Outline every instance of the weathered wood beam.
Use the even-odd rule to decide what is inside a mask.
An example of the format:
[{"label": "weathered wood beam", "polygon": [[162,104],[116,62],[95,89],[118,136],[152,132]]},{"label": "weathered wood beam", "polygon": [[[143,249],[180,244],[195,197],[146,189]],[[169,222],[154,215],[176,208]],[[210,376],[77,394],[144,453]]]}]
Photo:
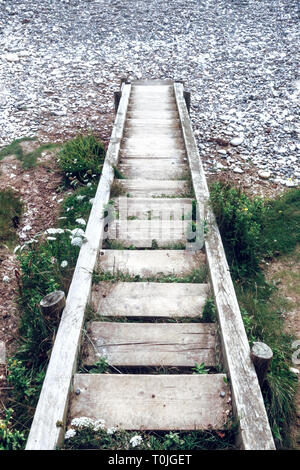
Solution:
[{"label": "weathered wood beam", "polygon": [[250,349],[239,307],[225,254],[223,245],[217,224],[209,203],[209,191],[189,117],[183,94],[183,85],[175,82],[174,86],[182,130],[185,142],[196,199],[200,207],[200,211],[207,221],[209,229],[205,242],[205,248],[208,266],[217,309],[220,328],[221,341],[224,361],[231,384],[234,415],[239,421],[239,441],[240,447],[246,450],[265,450],[275,449],[273,438],[263,400],[255,369],[250,357]]},{"label": "weathered wood beam", "polygon": [[41,392],[26,446],[26,450],[55,450],[64,437],[64,427],[68,406],[68,397],[73,375],[76,367],[82,329],[86,308],[90,295],[93,269],[96,263],[98,252],[102,245],[104,223],[103,210],[109,200],[110,190],[114,177],[114,171],[113,166],[117,165],[120,143],[122,137],[131,85],[124,84],[122,91],[122,95],[105,160],[101,177],[85,233],[86,241],[81,248],[68,294],[65,307],[62,316]]}]

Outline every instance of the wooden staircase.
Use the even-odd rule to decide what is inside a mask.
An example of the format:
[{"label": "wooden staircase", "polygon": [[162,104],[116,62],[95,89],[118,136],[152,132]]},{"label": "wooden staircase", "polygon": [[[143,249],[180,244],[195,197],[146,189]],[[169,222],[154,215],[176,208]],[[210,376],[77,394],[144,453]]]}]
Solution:
[{"label": "wooden staircase", "polygon": [[[96,419],[104,419],[107,426],[131,430],[223,430],[230,416],[240,420],[239,447],[246,449],[275,449],[255,371],[250,359],[250,351],[219,233],[207,201],[209,195],[183,96],[183,86],[170,80],[135,81],[124,86],[112,136],[97,193],[86,231],[87,242],[82,246],[60,325],[26,449],[53,449],[63,439],[63,429],[57,429],[57,419],[65,424],[72,418],[84,416]],[[93,320],[87,324],[82,349],[82,365],[87,369],[104,356],[111,367],[109,374],[77,373],[76,367],[87,305],[93,310]],[[209,231],[204,245],[190,240],[190,225],[194,199],[197,203],[201,217],[208,221]],[[100,215],[107,206],[114,177],[114,165],[125,176],[117,181],[125,196],[112,200],[116,218],[108,221]],[[214,297],[217,311],[217,323],[205,322],[202,315],[207,297]],[[210,371],[205,374],[193,374],[195,364],[204,364]],[[208,275],[193,281],[193,272],[207,269]],[[101,281],[92,283],[92,273],[95,268]]]}]

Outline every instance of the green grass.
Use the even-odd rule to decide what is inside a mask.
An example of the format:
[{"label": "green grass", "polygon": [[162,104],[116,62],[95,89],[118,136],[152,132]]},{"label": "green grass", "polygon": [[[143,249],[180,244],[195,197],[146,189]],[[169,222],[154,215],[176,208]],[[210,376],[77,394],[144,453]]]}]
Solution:
[{"label": "green grass", "polygon": [[38,140],[34,137],[25,137],[23,138],[14,140],[12,143],[1,149],[0,154],[0,160],[9,155],[15,155],[22,163],[23,168],[27,169],[31,168],[35,166],[38,158],[40,157],[42,152],[48,150],[52,150],[58,147],[58,144],[52,143],[46,143],[41,145],[33,151],[26,153],[24,152],[20,143],[27,141],[34,141]]},{"label": "green grass", "polygon": [[265,200],[260,197],[250,198],[240,190],[227,184],[217,182],[210,186],[210,202],[220,230],[226,254],[233,278],[238,279],[255,278],[261,271],[260,264],[266,257],[271,258],[275,255],[291,252],[300,241],[300,189],[294,188],[273,200]]},{"label": "green grass", "polygon": [[57,160],[60,167],[65,175],[65,182],[76,188],[80,185],[93,181],[97,181],[102,173],[102,169],[105,157],[105,149],[103,143],[98,141],[91,133],[85,136],[80,135],[69,141],[64,144],[59,151]]},{"label": "green grass", "polygon": [[18,227],[20,218],[22,213],[23,205],[18,196],[12,189],[8,189],[0,191],[0,248],[4,245],[12,246],[15,241],[16,237],[16,228]]}]

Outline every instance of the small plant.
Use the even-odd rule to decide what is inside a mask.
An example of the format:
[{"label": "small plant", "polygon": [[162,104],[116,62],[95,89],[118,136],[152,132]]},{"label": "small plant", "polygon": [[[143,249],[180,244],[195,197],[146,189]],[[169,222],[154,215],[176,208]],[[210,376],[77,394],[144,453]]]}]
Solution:
[{"label": "small plant", "polygon": [[202,316],[202,320],[208,323],[217,321],[216,320],[216,308],[215,303],[213,298],[207,298],[205,304],[203,308]]},{"label": "small plant", "polygon": [[203,363],[199,364],[195,363],[195,366],[191,369],[194,371],[193,374],[207,374],[209,373],[209,369],[205,367],[205,364]]},{"label": "small plant", "polygon": [[97,373],[99,374],[104,373],[109,371],[109,367],[110,367],[106,357],[100,357],[94,365],[89,371],[89,373]]},{"label": "small plant", "polygon": [[66,181],[75,188],[79,184],[86,184],[95,178],[100,178],[105,157],[105,149],[103,144],[97,141],[93,135],[90,134],[86,136],[79,135],[72,140],[65,143],[59,152],[58,157],[58,163],[60,167],[64,172],[66,176]]},{"label": "small plant", "polygon": [[11,419],[13,412],[11,408],[5,410],[5,418],[0,421],[0,450],[18,450],[22,448],[25,442],[25,437],[24,433],[13,429]]},{"label": "small plant", "polygon": [[19,222],[22,212],[23,205],[18,196],[13,190],[9,189],[0,191],[0,246],[7,243],[11,244],[14,240],[16,235],[15,232],[19,224]]}]

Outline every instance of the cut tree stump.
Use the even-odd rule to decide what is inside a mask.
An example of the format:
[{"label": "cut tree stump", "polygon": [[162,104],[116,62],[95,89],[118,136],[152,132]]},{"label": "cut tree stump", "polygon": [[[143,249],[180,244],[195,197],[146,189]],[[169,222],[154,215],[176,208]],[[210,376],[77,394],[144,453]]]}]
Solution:
[{"label": "cut tree stump", "polygon": [[262,387],[273,356],[273,353],[270,347],[264,343],[260,342],[254,342],[251,351],[251,358],[255,367],[255,368],[260,386]]},{"label": "cut tree stump", "polygon": [[45,296],[40,302],[40,307],[43,314],[48,317],[54,317],[59,318],[59,317],[65,306],[66,302],[65,293],[62,291],[55,291]]}]

